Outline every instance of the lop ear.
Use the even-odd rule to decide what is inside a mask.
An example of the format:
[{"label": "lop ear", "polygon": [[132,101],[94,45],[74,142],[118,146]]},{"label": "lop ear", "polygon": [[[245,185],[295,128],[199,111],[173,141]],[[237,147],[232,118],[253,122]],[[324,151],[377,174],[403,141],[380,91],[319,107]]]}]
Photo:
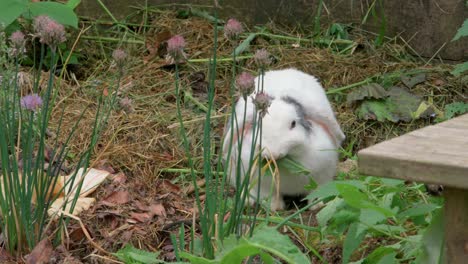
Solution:
[{"label": "lop ear", "polygon": [[335,118],[331,118],[321,114],[314,114],[312,115],[308,115],[307,114],[306,119],[319,125],[323,128],[330,138],[335,144],[337,148],[341,146],[341,144],[345,138],[345,136]]},{"label": "lop ear", "polygon": [[226,154],[230,143],[232,146],[236,145],[238,141],[240,136],[245,137],[247,133],[249,133],[252,127],[252,122],[247,120],[246,121],[243,125],[242,127],[242,124],[237,125],[238,123],[234,121],[233,123],[232,121],[232,117],[230,117],[225,125],[223,137],[224,139],[223,150],[223,154]]}]

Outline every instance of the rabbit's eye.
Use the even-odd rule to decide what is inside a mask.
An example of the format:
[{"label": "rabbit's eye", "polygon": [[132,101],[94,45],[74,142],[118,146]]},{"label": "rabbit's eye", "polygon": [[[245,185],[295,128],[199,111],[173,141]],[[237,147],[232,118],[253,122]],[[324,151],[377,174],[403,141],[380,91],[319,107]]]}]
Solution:
[{"label": "rabbit's eye", "polygon": [[291,129],[295,128],[296,125],[296,121],[294,119],[291,123],[290,128]]}]

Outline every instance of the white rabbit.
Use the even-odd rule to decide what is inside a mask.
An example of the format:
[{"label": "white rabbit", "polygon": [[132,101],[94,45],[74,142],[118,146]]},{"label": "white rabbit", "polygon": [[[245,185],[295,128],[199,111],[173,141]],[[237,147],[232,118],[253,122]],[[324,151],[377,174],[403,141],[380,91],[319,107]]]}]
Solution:
[{"label": "white rabbit", "polygon": [[[250,203],[254,203],[259,195],[260,200],[268,197],[271,193],[273,180],[273,192],[271,203],[271,210],[283,210],[285,205],[281,195],[303,195],[309,193],[304,187],[309,184],[311,177],[317,184],[322,184],[332,180],[336,173],[338,158],[338,149],[345,137],[336,119],[330,104],[322,87],[315,77],[294,69],[285,69],[266,72],[263,78],[255,78],[256,87],[263,87],[263,92],[272,97],[271,104],[262,120],[262,157],[279,159],[287,155],[307,168],[311,171],[310,175],[292,175],[287,171],[279,170],[279,179],[269,176],[265,176],[260,179],[260,190],[258,194],[258,167],[252,170],[250,182],[254,184],[250,188]],[[235,106],[236,120],[232,125],[226,124],[223,148],[224,163],[229,166],[230,182],[235,188],[237,166],[238,148],[242,138],[242,148],[240,158],[241,171],[240,176],[241,183],[248,168],[252,148],[258,153],[258,146],[252,147],[252,130],[255,117],[255,108],[252,98],[256,92],[247,98],[247,102],[241,97]],[[229,162],[226,161],[230,142],[232,146]],[[243,121],[244,109],[246,109],[245,122]]]}]

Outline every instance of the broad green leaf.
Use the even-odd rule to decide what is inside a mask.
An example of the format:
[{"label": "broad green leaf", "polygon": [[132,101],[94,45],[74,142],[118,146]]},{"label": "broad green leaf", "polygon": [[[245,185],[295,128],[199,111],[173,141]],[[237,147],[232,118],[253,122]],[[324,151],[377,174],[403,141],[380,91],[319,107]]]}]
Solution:
[{"label": "broad green leaf", "polygon": [[35,16],[46,15],[57,21],[59,23],[77,28],[78,26],[78,18],[73,9],[63,4],[55,2],[33,2],[29,4],[29,9],[34,18]]},{"label": "broad green leaf", "polygon": [[256,229],[253,236],[247,240],[249,244],[253,245],[280,258],[289,263],[295,264],[296,263],[302,263],[306,264],[311,262],[306,255],[302,253],[298,247],[289,239],[289,237],[278,232],[275,228],[264,226]]},{"label": "broad green leaf", "polygon": [[120,260],[125,262],[127,264],[153,264],[164,263],[164,261],[156,259],[159,255],[159,252],[154,253],[138,249],[129,244],[128,244],[123,248],[121,249],[117,252],[113,254],[115,256]]},{"label": "broad green leaf", "polygon": [[460,102],[453,102],[455,103],[447,104],[445,107],[445,111],[444,115],[446,119],[450,119],[457,115],[463,114],[468,112],[468,103]]},{"label": "broad green leaf", "polygon": [[245,51],[250,47],[250,43],[256,38],[257,34],[258,33],[251,33],[245,40],[236,47],[233,53],[236,56],[238,56]]},{"label": "broad green leaf", "polygon": [[388,97],[387,91],[380,85],[376,83],[369,83],[371,84],[364,85],[356,89],[355,89],[347,95],[347,104],[349,104],[366,99],[380,99]]},{"label": "broad green leaf", "polygon": [[398,186],[404,184],[405,181],[403,180],[397,179],[385,178],[381,178],[381,181],[384,185],[392,187]]},{"label": "broad green leaf", "polygon": [[353,252],[358,248],[362,241],[366,233],[366,230],[361,227],[360,228],[361,224],[357,223],[353,223],[349,228],[343,245],[343,263],[348,263],[349,260]]},{"label": "broad green leaf", "polygon": [[464,23],[463,24],[458,30],[456,34],[452,40],[453,41],[455,41],[461,38],[461,37],[468,36],[468,19],[465,19]]},{"label": "broad green leaf", "polygon": [[364,223],[369,226],[373,226],[381,222],[386,219],[387,219],[387,217],[381,213],[377,211],[369,209],[361,209],[359,218],[360,222]]},{"label": "broad green leaf", "polygon": [[434,213],[431,224],[428,226],[423,235],[421,248],[422,250],[422,254],[418,256],[417,263],[423,263],[432,264],[441,263],[440,260],[444,257],[440,256],[443,251],[444,243],[443,245],[444,237],[443,209],[439,209]]},{"label": "broad green leaf", "polygon": [[425,82],[427,78],[425,73],[422,73],[418,74],[410,76],[405,75],[401,76],[401,80],[405,86],[411,89],[412,88],[416,85],[421,83]]},{"label": "broad green leaf", "polygon": [[0,28],[6,27],[16,20],[17,18],[21,16],[21,14],[27,10],[28,2],[28,0],[1,0],[0,3]]},{"label": "broad green leaf", "polygon": [[392,211],[385,208],[380,207],[371,202],[365,194],[361,192],[355,187],[351,185],[347,184],[337,184],[336,188],[337,188],[340,194],[346,202],[351,206],[358,209],[372,209],[379,212],[383,214],[387,217],[394,215]]},{"label": "broad green leaf", "polygon": [[426,215],[426,214],[434,211],[435,210],[440,208],[440,206],[430,203],[432,204],[419,204],[412,207],[398,214],[398,218],[404,218],[418,216],[422,215]]},{"label": "broad green leaf", "polygon": [[453,74],[451,75],[458,76],[467,71],[468,71],[468,61],[466,62],[455,65],[454,69],[449,73]]},{"label": "broad green leaf", "polygon": [[[364,264],[377,264],[377,263],[381,264],[385,264],[396,263],[395,260],[396,252],[395,254],[395,249],[388,247],[383,247],[383,246],[376,249],[370,254],[365,258]],[[387,259],[386,256],[391,256]]]},{"label": "broad green leaf", "polygon": [[[389,97],[384,99],[372,99],[363,101],[357,109],[357,114],[361,119],[368,120],[376,120],[382,122],[387,121],[395,122],[402,121],[409,122],[416,118],[415,114],[420,106],[422,101],[422,99],[416,96],[405,89],[396,86],[392,86],[388,91]],[[433,107],[429,107],[423,113],[418,113],[418,117],[422,117],[420,118],[431,116],[434,112]]]},{"label": "broad green leaf", "polygon": [[338,197],[334,197],[336,198],[326,204],[326,206],[319,211],[316,216],[317,221],[321,227],[326,226],[328,221],[331,219],[338,209],[339,208],[344,205],[344,200]]},{"label": "broad green leaf", "polygon": [[396,226],[384,224],[380,224],[378,225],[374,225],[373,228],[374,229],[383,233],[387,233],[396,234],[402,233],[408,230],[400,226]]},{"label": "broad green leaf", "polygon": [[339,192],[336,187],[337,184],[347,184],[355,187],[359,189],[364,190],[365,186],[363,182],[358,180],[345,180],[343,181],[334,181],[318,186],[319,187],[306,197],[308,199],[314,200],[318,198],[322,200],[330,197],[339,195]]},{"label": "broad green leaf", "polygon": [[65,5],[70,8],[73,9],[75,9],[81,2],[81,0],[69,0]]},{"label": "broad green leaf", "polygon": [[186,252],[180,252],[181,259],[182,258],[189,260],[191,264],[218,264],[221,262],[214,260],[212,260],[197,256],[190,254]]}]

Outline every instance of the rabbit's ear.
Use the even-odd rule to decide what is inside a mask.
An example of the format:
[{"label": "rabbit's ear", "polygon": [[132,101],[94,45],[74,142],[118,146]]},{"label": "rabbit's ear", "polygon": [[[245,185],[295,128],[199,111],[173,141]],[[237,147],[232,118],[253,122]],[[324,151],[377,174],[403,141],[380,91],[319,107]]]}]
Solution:
[{"label": "rabbit's ear", "polygon": [[[252,122],[246,121],[244,125],[238,127],[234,121],[234,127],[231,126],[232,121],[231,120],[232,116],[228,121],[230,123],[225,125],[225,128],[223,137],[226,139],[224,139],[223,150],[223,154],[225,154],[228,150],[229,145],[230,143],[232,147],[236,145],[238,141],[240,136],[245,137],[250,131],[252,127]],[[231,137],[232,134],[232,139]]]},{"label": "rabbit's ear", "polygon": [[306,116],[306,119],[319,125],[323,128],[330,138],[335,144],[336,148],[340,147],[341,144],[345,138],[345,136],[335,118],[331,118],[319,113],[320,114],[310,114]]}]

